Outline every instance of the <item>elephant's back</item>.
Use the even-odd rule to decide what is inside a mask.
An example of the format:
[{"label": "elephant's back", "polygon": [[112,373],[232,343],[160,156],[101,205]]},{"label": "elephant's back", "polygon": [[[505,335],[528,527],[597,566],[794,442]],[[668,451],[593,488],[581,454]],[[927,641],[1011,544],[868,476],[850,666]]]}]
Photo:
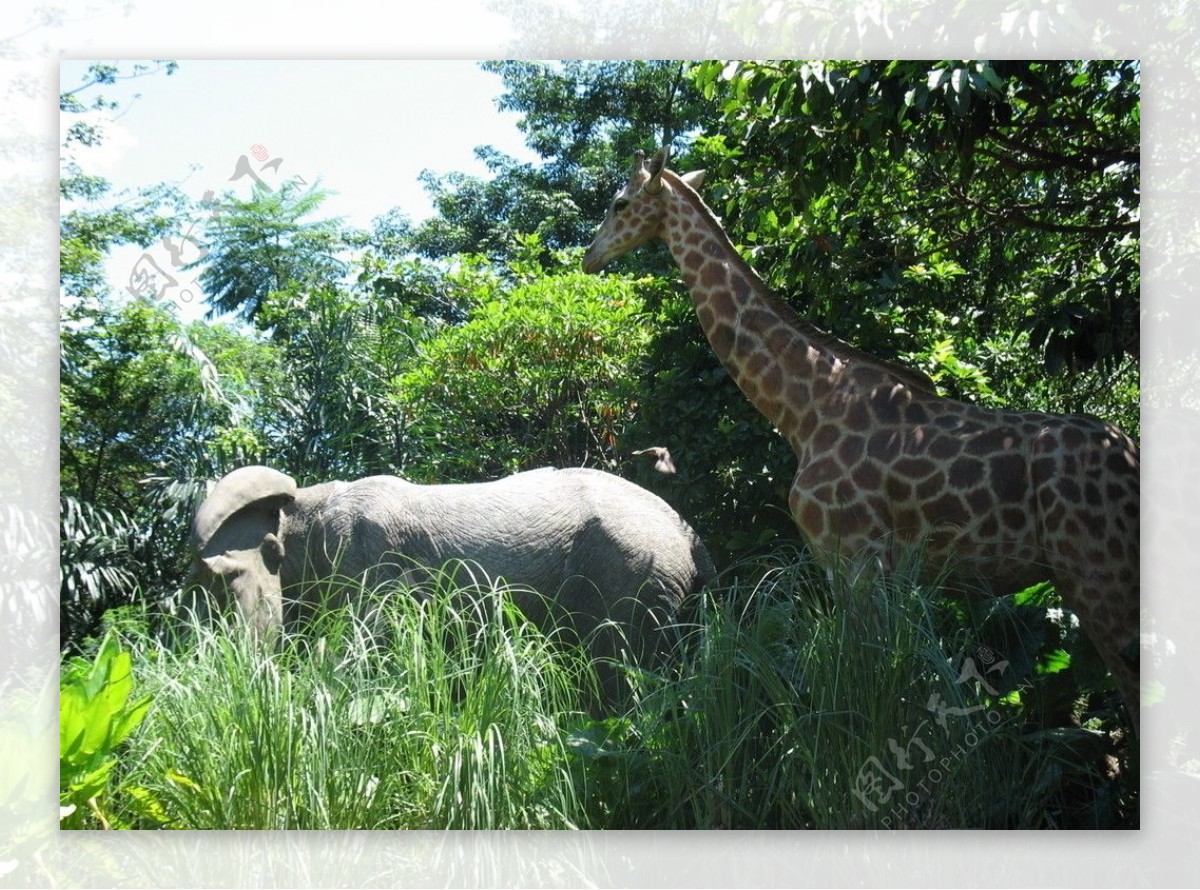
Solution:
[{"label": "elephant's back", "polygon": [[713,562],[696,532],[673,507],[657,495],[619,476],[600,471],[580,468],[561,471],[571,475],[568,484],[588,506],[588,511],[598,518],[604,541],[613,543],[621,552],[643,554],[642,572],[678,589],[680,595],[689,594],[711,581],[715,575]]},{"label": "elephant's back", "polygon": [[[573,553],[575,570],[595,578],[605,577],[611,586],[637,589],[647,581],[655,581],[663,590],[663,598],[673,603],[711,581],[715,572],[709,553],[692,527],[662,498],[630,481],[610,473],[586,468],[570,468],[555,471],[555,487],[566,502],[578,505],[578,515],[587,520],[576,532]],[[615,552],[623,557],[613,562],[607,556]]]},{"label": "elephant's back", "polygon": [[582,576],[603,587],[633,594],[649,579],[669,589],[672,601],[707,582],[713,573],[708,553],[690,526],[660,497],[616,475],[584,468],[542,468],[487,482],[421,485],[390,476],[371,477],[339,486],[325,506],[326,528],[332,537],[375,552],[386,549],[433,567],[457,558],[476,564],[490,576],[540,589],[558,585],[564,577]]},{"label": "elephant's back", "polygon": [[603,523],[612,526],[613,530],[626,529],[635,537],[645,538],[647,547],[652,545],[652,536],[656,536],[663,546],[681,539],[700,541],[694,531],[671,506],[654,493],[617,475],[589,468],[543,468],[515,474],[494,482],[478,484],[481,496],[499,507],[515,507],[520,515],[523,506],[545,511],[578,528]]},{"label": "elephant's back", "polygon": [[[348,551],[369,553],[374,560],[379,553],[388,552],[419,565],[436,568],[451,560],[462,560],[478,566],[491,578],[503,577],[512,583],[537,587],[563,572],[565,547],[560,544],[576,534],[576,518],[562,508],[564,501],[560,490],[553,484],[532,484],[515,476],[492,482],[474,483],[416,484],[391,476],[374,476],[343,485],[324,507],[324,523],[328,536],[347,543]],[[540,476],[549,483],[552,477],[536,471],[525,475]]]}]

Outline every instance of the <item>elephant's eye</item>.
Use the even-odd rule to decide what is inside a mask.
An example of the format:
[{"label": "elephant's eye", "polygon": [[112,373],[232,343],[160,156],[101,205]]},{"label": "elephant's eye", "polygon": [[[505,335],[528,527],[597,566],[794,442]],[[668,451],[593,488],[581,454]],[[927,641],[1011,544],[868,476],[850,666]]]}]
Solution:
[{"label": "elephant's eye", "polygon": [[613,204],[613,212],[619,213],[626,209],[630,203],[628,199],[624,198],[617,198]]}]

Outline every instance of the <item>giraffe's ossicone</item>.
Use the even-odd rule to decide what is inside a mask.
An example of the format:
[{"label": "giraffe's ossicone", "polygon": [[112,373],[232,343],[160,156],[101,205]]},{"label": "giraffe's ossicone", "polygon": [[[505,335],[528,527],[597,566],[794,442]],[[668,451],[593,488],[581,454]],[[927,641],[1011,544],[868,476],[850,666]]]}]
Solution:
[{"label": "giraffe's ossicone", "polygon": [[700,324],[715,353],[745,395],[789,442],[799,462],[788,500],[796,524],[821,560],[894,566],[902,547],[924,546],[930,565],[984,583],[995,595],[1014,592],[1042,580],[1051,579],[1112,672],[1136,727],[1139,696],[1139,456],[1137,446],[1117,428],[1091,416],[991,410],[937,395],[933,383],[922,373],[877,359],[816,328],[783,303],[739,255],[717,219],[698,194],[704,171],[678,175],[667,169],[665,148],[647,164],[639,152],[629,181],[618,191],[584,259],[584,271],[597,272],[618,256],[657,237],[666,241],[690,292]]}]

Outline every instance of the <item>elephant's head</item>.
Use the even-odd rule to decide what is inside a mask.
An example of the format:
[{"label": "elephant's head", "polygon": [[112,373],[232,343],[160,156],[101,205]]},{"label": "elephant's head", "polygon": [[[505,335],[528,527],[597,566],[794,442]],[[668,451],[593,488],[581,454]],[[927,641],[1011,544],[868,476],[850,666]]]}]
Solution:
[{"label": "elephant's head", "polygon": [[192,580],[206,588],[222,607],[232,599],[240,613],[256,632],[266,637],[272,637],[282,625],[282,584],[279,571],[285,555],[280,533],[281,509],[296,499],[297,485],[290,476],[263,466],[248,466],[232,472],[220,479],[196,514],[191,530],[191,544],[197,560]]}]

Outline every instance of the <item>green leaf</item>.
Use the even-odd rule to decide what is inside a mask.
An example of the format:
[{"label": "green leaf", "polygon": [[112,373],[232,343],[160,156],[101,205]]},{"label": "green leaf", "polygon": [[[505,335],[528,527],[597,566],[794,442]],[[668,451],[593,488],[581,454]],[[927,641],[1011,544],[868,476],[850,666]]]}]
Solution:
[{"label": "green leaf", "polygon": [[977,64],[977,69],[989,86],[998,92],[1003,90],[1004,83],[996,71],[990,61],[982,61]]},{"label": "green leaf", "polygon": [[167,812],[162,802],[155,797],[151,791],[139,786],[125,787],[125,790],[135,802],[135,809],[139,814],[161,826],[171,825],[174,821]]},{"label": "green leaf", "polygon": [[82,747],[87,728],[86,703],[83,690],[73,685],[64,687],[60,692],[60,754],[63,758],[74,757]]},{"label": "green leaf", "polygon": [[172,783],[198,793],[202,790],[201,786],[185,774],[174,769],[168,769],[165,774],[165,778]]},{"label": "green leaf", "polygon": [[92,771],[82,774],[71,775],[66,788],[60,796],[64,805],[72,801],[78,804],[99,796],[103,791],[108,781],[109,776],[116,764],[116,760],[108,760]]},{"label": "green leaf", "polygon": [[1058,600],[1054,585],[1050,582],[1040,582],[1015,594],[1013,600],[1015,605],[1023,605],[1046,606],[1054,605]]},{"label": "green leaf", "polygon": [[63,821],[69,827],[80,827],[87,811],[86,803],[104,792],[116,762],[113,751],[143,721],[151,702],[149,695],[131,704],[128,700],[133,687],[132,656],[122,649],[116,635],[110,631],[102,641],[90,669],[78,661],[69,663],[64,669],[60,684],[60,795],[63,808],[76,807]]},{"label": "green leaf", "polygon": [[115,722],[114,729],[110,739],[110,744],[114,747],[125,739],[144,719],[152,702],[152,696],[146,696],[127,706]]},{"label": "green leaf", "polygon": [[1063,649],[1059,648],[1045,654],[1035,667],[1035,671],[1040,674],[1055,674],[1070,667],[1071,661],[1070,653]]},{"label": "green leaf", "polygon": [[962,116],[966,114],[970,107],[971,101],[971,93],[966,68],[956,68],[951,75],[951,89],[948,93],[947,99],[952,109],[957,115]]}]

